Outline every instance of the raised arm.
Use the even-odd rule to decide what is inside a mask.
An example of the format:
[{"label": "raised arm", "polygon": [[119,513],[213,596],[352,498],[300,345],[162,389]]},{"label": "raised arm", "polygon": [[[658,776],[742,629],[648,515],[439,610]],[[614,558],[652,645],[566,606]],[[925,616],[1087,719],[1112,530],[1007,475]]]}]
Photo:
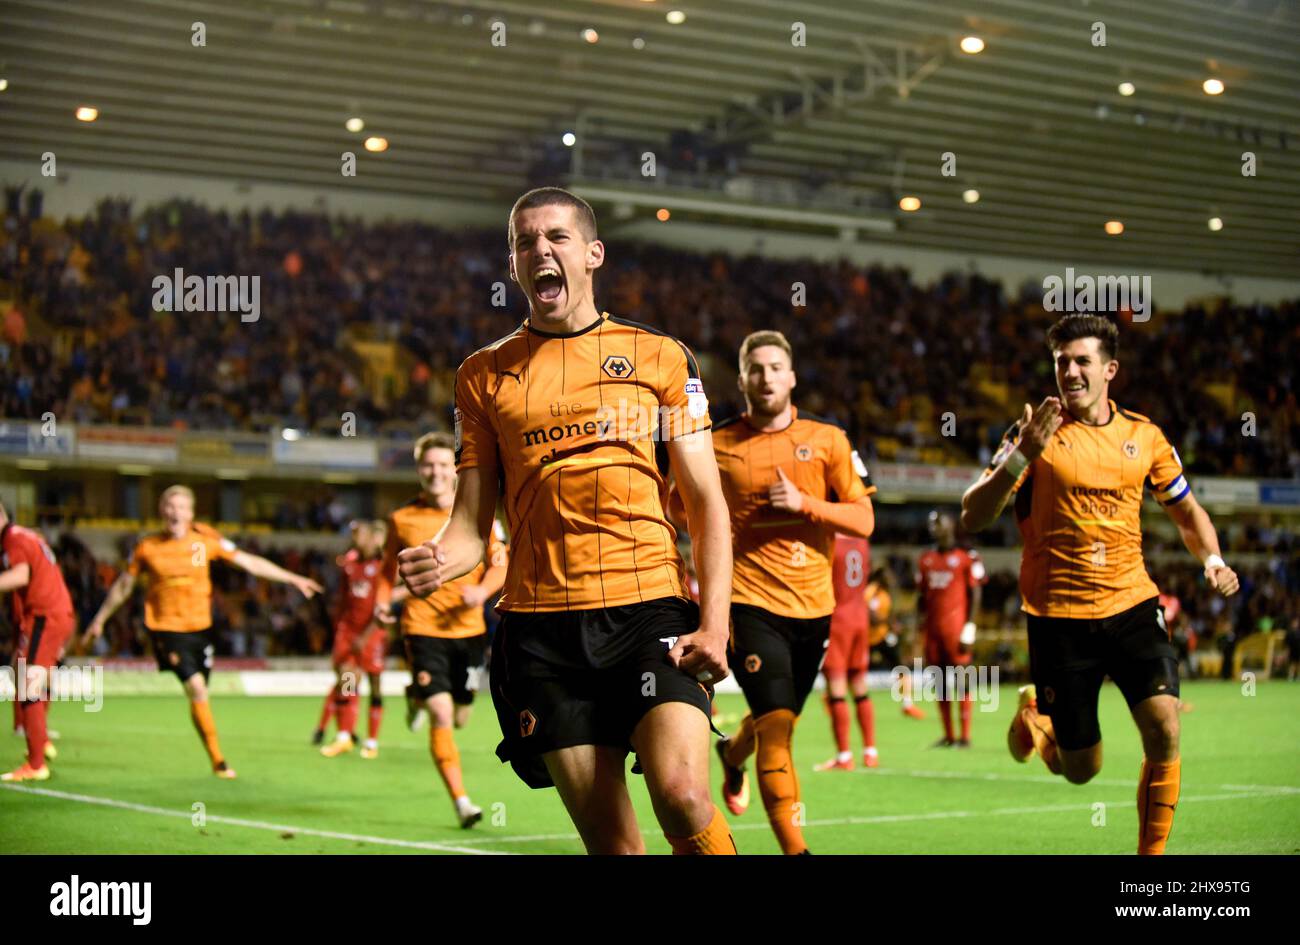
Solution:
[{"label": "raised arm", "polygon": [[1036,411],[1026,404],[1022,416],[995,457],[992,472],[986,471],[964,494],[962,500],[961,524],[969,533],[985,529],[997,519],[1012,494],[1018,487],[1030,464],[1039,457],[1062,421],[1060,400],[1055,397],[1047,397]]},{"label": "raised arm", "polygon": [[289,571],[262,557],[241,550],[233,553],[229,560],[237,567],[256,577],[280,583],[290,584],[300,591],[305,597],[310,598],[323,590],[320,584],[309,578]]},{"label": "raised arm", "polygon": [[680,637],[668,656],[675,664],[705,681],[717,682],[727,675],[726,650],[730,633],[729,615],[732,586],[732,552],[730,516],[723,492],[710,432],[705,430],[670,441],[668,449],[672,472],[686,512],[696,573],[700,588],[700,626],[698,632]]},{"label": "raised arm", "polygon": [[136,583],[136,575],[125,569],[110,587],[105,599],[87,627],[83,637],[83,642],[88,642],[102,635],[107,620],[130,598]]},{"label": "raised arm", "polygon": [[453,507],[449,519],[435,538],[418,546],[402,550],[398,555],[398,572],[412,595],[425,598],[443,585],[471,571],[483,561],[494,519],[498,498],[497,469],[487,467],[468,467],[460,470]]}]

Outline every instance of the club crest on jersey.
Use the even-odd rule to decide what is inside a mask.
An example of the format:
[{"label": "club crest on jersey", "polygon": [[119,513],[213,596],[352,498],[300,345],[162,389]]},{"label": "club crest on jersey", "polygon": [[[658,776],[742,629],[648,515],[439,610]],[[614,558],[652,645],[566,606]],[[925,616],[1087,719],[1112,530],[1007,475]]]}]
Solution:
[{"label": "club crest on jersey", "polygon": [[755,654],[751,654],[746,657],[744,663],[746,671],[750,673],[756,673],[761,667],[762,661],[759,655]]},{"label": "club crest on jersey", "polygon": [[428,671],[422,670],[417,673],[416,680],[421,687],[426,687],[431,683],[432,679],[431,675]]},{"label": "club crest on jersey", "polygon": [[526,709],[521,711],[519,716],[520,732],[521,737],[525,738],[530,736],[535,731],[537,720],[533,713]]},{"label": "club crest on jersey", "polygon": [[795,454],[798,460],[806,462],[811,460],[813,455],[813,451],[811,446],[807,444],[801,444],[796,447]]},{"label": "club crest on jersey", "polygon": [[609,377],[619,380],[629,377],[633,372],[633,367],[629,359],[621,355],[611,355],[606,358],[602,364],[602,369]]},{"label": "club crest on jersey", "polygon": [[1129,439],[1122,444],[1122,450],[1125,456],[1129,459],[1137,459],[1139,452],[1139,447],[1135,440]]}]

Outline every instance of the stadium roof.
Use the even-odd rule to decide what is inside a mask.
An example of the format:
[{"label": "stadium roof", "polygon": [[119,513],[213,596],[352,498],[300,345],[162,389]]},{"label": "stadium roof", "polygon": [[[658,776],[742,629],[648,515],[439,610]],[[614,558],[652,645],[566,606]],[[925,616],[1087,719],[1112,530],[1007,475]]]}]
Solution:
[{"label": "stadium roof", "polygon": [[[627,218],[663,206],[680,215],[869,236],[906,246],[1039,257],[1130,272],[1143,267],[1288,277],[1300,275],[1300,12],[1295,0],[1153,0],[1148,3],[914,0],[792,2],[788,0],[596,0],[417,2],[413,0],[6,0],[0,8],[0,155],[33,163],[52,150],[63,168],[89,165],[466,199],[500,207],[540,174],[579,170],[575,184]],[[674,149],[715,154],[706,173],[671,170]],[[964,34],[981,36],[988,48],[973,57],[956,48]],[[340,177],[340,153],[358,154],[357,178]],[[370,155],[361,146],[369,134],[389,139],[388,151]],[[647,179],[637,159],[654,151],[661,171]],[[1201,89],[1209,76],[1223,80],[1227,91],[1212,98]],[[72,118],[80,104],[100,109],[93,124]],[[1244,151],[1256,154],[1256,176],[1242,175]],[[903,194],[921,198],[919,212],[898,209]],[[944,151],[955,156],[955,176],[942,174]],[[1103,233],[1108,219],[1125,224],[1118,238]],[[205,24],[205,46],[191,41],[196,21]],[[348,117],[364,118],[363,133],[344,130]],[[559,142],[565,130],[578,136],[572,151]],[[686,14],[679,26],[667,21],[673,8]]]}]

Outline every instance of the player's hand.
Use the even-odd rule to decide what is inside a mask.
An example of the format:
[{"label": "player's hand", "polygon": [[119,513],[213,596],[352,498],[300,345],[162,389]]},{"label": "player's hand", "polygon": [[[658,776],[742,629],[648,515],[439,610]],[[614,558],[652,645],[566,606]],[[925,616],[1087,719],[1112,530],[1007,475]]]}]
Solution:
[{"label": "player's hand", "polygon": [[292,582],[293,586],[307,599],[311,599],[315,594],[322,593],[324,589],[319,583],[312,579],[301,576],[295,576],[296,579]]},{"label": "player's hand", "polygon": [[1026,403],[1020,423],[1020,437],[1018,447],[1028,460],[1033,461],[1041,455],[1051,438],[1063,422],[1060,399],[1056,397],[1046,397],[1036,412]]},{"label": "player's hand", "polygon": [[105,628],[104,621],[93,619],[87,627],[81,639],[81,647],[86,648],[103,634]]},{"label": "player's hand", "polygon": [[462,597],[465,604],[472,608],[479,608],[483,606],[489,596],[481,585],[468,585],[462,589]]},{"label": "player's hand", "polygon": [[432,540],[418,546],[404,549],[398,553],[398,573],[413,596],[425,598],[440,588],[443,583],[441,572],[442,565],[446,563],[446,553]]},{"label": "player's hand", "polygon": [[707,631],[703,629],[681,636],[667,654],[669,660],[673,665],[710,686],[715,685],[729,674],[726,658],[726,652],[730,634],[728,628],[724,627],[719,631]]},{"label": "player's hand", "polygon": [[1204,573],[1209,586],[1226,597],[1231,596],[1239,590],[1239,580],[1235,572],[1225,565],[1205,569]]},{"label": "player's hand", "polygon": [[386,626],[391,625],[396,622],[391,604],[387,603],[380,603],[375,606],[373,614],[375,620],[380,624]]},{"label": "player's hand", "polygon": [[798,488],[786,475],[781,467],[777,467],[778,480],[769,487],[769,500],[774,508],[778,510],[799,513],[804,507],[804,497]]}]

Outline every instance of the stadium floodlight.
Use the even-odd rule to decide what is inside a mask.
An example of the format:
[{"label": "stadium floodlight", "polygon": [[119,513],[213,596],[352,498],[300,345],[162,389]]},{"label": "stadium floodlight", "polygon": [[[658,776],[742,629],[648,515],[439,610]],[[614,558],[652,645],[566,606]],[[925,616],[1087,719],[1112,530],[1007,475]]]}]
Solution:
[{"label": "stadium floodlight", "polygon": [[913,195],[909,195],[902,197],[899,201],[899,208],[906,212],[914,212],[920,209],[921,205],[921,200],[917,197]]},{"label": "stadium floodlight", "polygon": [[1222,94],[1225,89],[1224,83],[1218,78],[1211,77],[1204,80],[1202,87],[1205,94],[1215,96]]},{"label": "stadium floodlight", "polygon": [[294,428],[284,428],[281,432],[281,436],[283,440],[292,442],[301,439],[301,431]]},{"label": "stadium floodlight", "polygon": [[672,25],[679,25],[685,21],[686,17],[685,12],[678,10],[674,10],[666,12],[666,21]]},{"label": "stadium floodlight", "polygon": [[975,55],[981,52],[985,49],[985,43],[983,39],[977,36],[971,35],[962,38],[959,44],[961,51],[969,55]]},{"label": "stadium floodlight", "polygon": [[1131,82],[1126,81],[1120,83],[1118,86],[1118,91],[1120,95],[1127,97],[1134,95],[1136,90],[1135,85]]},{"label": "stadium floodlight", "polygon": [[562,136],[562,143],[567,147],[573,147],[576,142],[576,137],[573,132],[565,132]]},{"label": "stadium floodlight", "polygon": [[978,190],[971,187],[963,192],[962,197],[965,203],[970,204],[977,203],[980,199],[980,194]]},{"label": "stadium floodlight", "polygon": [[1115,236],[1121,235],[1124,231],[1124,225],[1121,221],[1115,220],[1105,222],[1104,229],[1108,235]]},{"label": "stadium floodlight", "polygon": [[8,86],[8,80],[5,78],[0,78],[0,92],[7,90]]},{"label": "stadium floodlight", "polygon": [[353,133],[358,133],[364,130],[365,125],[364,120],[359,117],[348,118],[345,124],[346,130]]},{"label": "stadium floodlight", "polygon": [[378,136],[371,136],[366,139],[364,143],[365,149],[372,152],[382,152],[388,149],[389,143],[386,138]]},{"label": "stadium floodlight", "polygon": [[1223,229],[1224,224],[1222,219],[1216,216],[1210,218],[1207,222],[1208,228],[1212,231],[1217,232]]},{"label": "stadium floodlight", "polygon": [[89,106],[79,106],[75,112],[75,117],[80,121],[89,123],[97,120],[99,113],[97,108]]}]

